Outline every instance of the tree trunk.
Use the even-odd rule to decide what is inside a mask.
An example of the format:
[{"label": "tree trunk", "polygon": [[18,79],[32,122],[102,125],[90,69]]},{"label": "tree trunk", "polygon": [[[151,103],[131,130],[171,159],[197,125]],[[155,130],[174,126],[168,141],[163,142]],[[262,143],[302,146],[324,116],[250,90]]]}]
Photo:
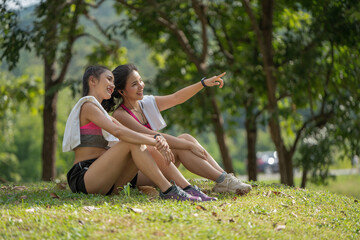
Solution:
[{"label": "tree trunk", "polygon": [[303,173],[302,172],[302,177],[301,188],[305,188],[306,186],[307,179],[308,167],[306,166],[304,166]]},{"label": "tree trunk", "polygon": [[[57,119],[57,109],[58,91],[55,87],[63,82],[72,56],[72,48],[77,37],[76,28],[78,22],[79,16],[84,9],[79,7],[83,5],[82,0],[78,0],[73,3],[76,7],[71,20],[67,26],[69,29],[65,40],[58,30],[59,24],[63,24],[60,17],[66,5],[66,1],[49,1],[47,6],[48,12],[46,15],[46,21],[44,21],[45,34],[43,41],[43,47],[41,50],[44,61],[44,73],[45,91],[43,117],[43,136],[42,159],[42,180],[47,181],[54,180],[56,176],[56,165],[57,131],[56,127]],[[62,52],[59,63],[59,76],[56,78],[56,55],[59,49],[58,48],[63,44],[66,48],[60,52]]]},{"label": "tree trunk", "polygon": [[[180,46],[188,57],[190,61],[195,64],[198,71],[204,76],[206,76],[208,52],[207,21],[205,11],[199,1],[192,1],[193,6],[196,13],[201,23],[201,28],[202,48],[200,56],[196,54],[197,50],[193,49],[185,33],[178,27],[176,22],[171,22],[164,12],[159,11],[158,4],[157,6],[156,1],[150,1],[155,9],[158,9],[160,16],[156,20],[162,25],[169,29],[174,35],[178,40]],[[210,99],[213,110],[212,115],[213,113],[212,121],[213,121],[216,138],[219,146],[225,170],[230,173],[234,173],[232,162],[226,142],[223,125],[223,120],[220,111],[216,102],[215,95],[211,89],[206,89],[207,99]],[[134,8],[138,11],[139,11],[139,8]],[[126,1],[119,1],[123,3]],[[124,4],[128,6],[130,5]]]},{"label": "tree trunk", "polygon": [[247,113],[245,124],[247,137],[247,166],[248,176],[249,180],[256,181],[257,181],[257,167],[256,148],[257,132],[256,119],[255,119],[253,114],[251,114],[249,110]]},{"label": "tree trunk", "polygon": [[273,53],[272,38],[273,40],[272,32],[273,28],[272,24],[273,22],[274,0],[265,0],[261,1],[262,7],[262,19],[261,23],[262,37],[258,36],[259,40],[260,48],[263,54],[264,68],[266,79],[267,88],[268,104],[268,110],[270,115],[269,124],[270,131],[272,139],[275,145],[278,154],[279,162],[280,169],[281,183],[288,185],[293,186],[292,169],[288,169],[292,167],[292,159],[287,157],[288,154],[281,136],[281,131],[279,123],[278,108],[277,103],[276,92],[277,84],[276,80],[274,76],[275,65],[274,64]]},{"label": "tree trunk", "polygon": [[55,84],[54,76],[55,72],[55,63],[48,63],[45,56],[44,67],[45,77],[45,95],[44,99],[43,122],[43,136],[42,159],[43,168],[42,173],[42,180],[46,181],[50,181],[55,179],[56,175],[56,169],[55,165],[56,159],[57,133],[56,125],[57,119],[57,103],[58,93],[52,90]]},{"label": "tree trunk", "polygon": [[42,177],[42,181],[50,181],[55,179],[56,175],[56,168],[55,164],[56,160],[57,133],[56,127],[57,115],[57,104],[58,92],[53,95],[49,96],[45,96],[44,104],[43,121],[43,126],[44,130],[43,134],[42,161],[43,166]]},{"label": "tree trunk", "polygon": [[261,2],[262,6],[262,18],[261,25],[262,35],[263,39],[258,40],[262,46],[260,46],[263,54],[264,69],[265,73],[267,87],[268,105],[268,111],[270,115],[269,124],[270,131],[272,139],[276,147],[278,155],[279,162],[281,183],[285,184],[289,184],[289,180],[287,174],[284,144],[281,135],[281,130],[279,124],[278,108],[277,103],[276,93],[277,83],[274,74],[275,67],[273,62],[272,29],[274,5],[274,0],[265,0]]},{"label": "tree trunk", "polygon": [[234,170],[231,157],[229,153],[229,151],[227,147],[225,136],[223,125],[223,119],[220,113],[214,94],[211,92],[210,96],[213,109],[213,118],[212,118],[214,126],[216,138],[219,146],[224,166],[226,172],[230,173],[234,173]]},{"label": "tree trunk", "polygon": [[287,181],[286,184],[290,186],[294,186],[293,166],[292,160],[293,158],[293,154],[284,147],[285,157],[285,164],[287,177]]}]

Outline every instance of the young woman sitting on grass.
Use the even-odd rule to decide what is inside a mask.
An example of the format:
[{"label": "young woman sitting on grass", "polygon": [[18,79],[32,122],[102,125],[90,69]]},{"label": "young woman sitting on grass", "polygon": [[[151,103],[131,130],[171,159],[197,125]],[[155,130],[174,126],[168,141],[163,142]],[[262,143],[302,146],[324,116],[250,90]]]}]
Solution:
[{"label": "young woman sitting on grass", "polygon": [[[221,89],[224,81],[220,78],[226,74],[224,73],[207,79],[203,79],[197,83],[186,87],[172,94],[164,96],[143,96],[144,84],[137,68],[131,64],[117,66],[113,71],[115,82],[115,89],[110,99],[103,102],[104,107],[109,113],[113,111],[113,117],[126,126],[137,132],[147,134],[158,135],[158,131],[165,127],[166,123],[162,117],[160,112],[185,102],[205,87],[219,86]],[[251,185],[243,183],[232,174],[228,174],[223,170],[209,153],[203,148],[195,138],[188,134],[182,134],[177,137],[162,133],[161,137],[167,140],[175,158],[175,163],[167,164],[166,160],[155,147],[148,147],[150,153],[165,176],[171,175],[175,181],[179,186],[184,188],[189,183],[185,182],[177,181],[174,171],[181,163],[190,171],[202,177],[212,180],[216,182],[213,191],[218,192],[233,192],[240,191],[247,194],[251,189]],[[152,182],[145,174],[140,171],[138,175],[138,184],[150,185]]]},{"label": "young woman sitting on grass", "polygon": [[167,163],[174,162],[174,158],[173,154],[170,150],[166,140],[154,134],[147,134],[139,133],[129,129],[107,114],[101,105],[104,99],[109,99],[114,90],[114,76],[110,70],[101,66],[91,66],[86,69],[83,78],[83,96],[77,103],[72,110],[67,121],[63,142],[63,152],[74,150],[75,154],[74,164],[67,175],[68,183],[72,192],[77,192],[108,195],[113,193],[117,193],[119,189],[129,182],[134,185],[137,181],[137,173],[139,170],[161,190],[160,197],[164,199],[171,199],[197,201],[201,201],[200,197],[191,195],[185,192],[177,186],[170,183],[162,173],[151,155],[145,145],[153,146]]}]

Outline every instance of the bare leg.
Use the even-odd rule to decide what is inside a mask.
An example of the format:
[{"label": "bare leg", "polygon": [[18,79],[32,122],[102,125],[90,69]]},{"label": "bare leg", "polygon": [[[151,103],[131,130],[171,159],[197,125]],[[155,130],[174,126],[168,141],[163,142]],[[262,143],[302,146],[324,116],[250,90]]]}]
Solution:
[{"label": "bare leg", "polygon": [[162,191],[166,191],[171,185],[165,178],[147,150],[143,151],[140,150],[140,145],[136,145],[123,142],[119,142],[108,150],[102,155],[91,165],[86,173],[85,172],[84,179],[85,185],[88,193],[97,193],[106,194],[115,183],[115,188],[122,186],[136,175],[136,169],[139,169],[155,183]]},{"label": "bare leg", "polygon": [[[215,181],[224,171],[212,157],[206,150],[207,159],[205,160],[197,156],[188,150],[182,150],[178,149],[173,151],[178,160],[183,164],[185,168],[194,173],[205,178]],[[183,134],[179,136],[179,137],[195,143],[201,146],[195,138],[188,134]]]},{"label": "bare leg", "polygon": [[[177,168],[173,163],[167,164],[167,163],[163,157],[154,147],[148,146],[148,150],[156,162],[156,163],[163,174],[166,178],[166,179],[170,181],[173,180],[179,187],[184,188],[190,185],[190,184],[183,176]],[[154,185],[150,179],[140,172],[139,173],[137,183],[137,185],[141,186],[148,185]]]}]

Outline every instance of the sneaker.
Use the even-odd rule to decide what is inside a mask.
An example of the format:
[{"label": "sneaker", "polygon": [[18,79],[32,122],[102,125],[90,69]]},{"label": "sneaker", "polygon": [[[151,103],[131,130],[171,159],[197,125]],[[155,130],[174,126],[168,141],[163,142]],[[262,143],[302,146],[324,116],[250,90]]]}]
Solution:
[{"label": "sneaker", "polygon": [[212,197],[208,196],[204,193],[195,185],[193,187],[192,185],[189,189],[185,190],[185,192],[193,196],[200,197],[202,201],[214,201],[219,200],[215,197]]},{"label": "sneaker", "polygon": [[246,184],[242,182],[232,174],[227,174],[223,182],[219,183],[216,183],[216,184],[213,189],[214,192],[218,192],[220,193],[227,192],[240,193],[244,194],[248,193],[252,189],[251,185],[247,184]]},{"label": "sneaker", "polygon": [[173,185],[171,189],[168,193],[165,194],[160,191],[160,198],[165,199],[174,199],[180,201],[201,201],[201,198],[199,197],[190,195],[177,186],[175,185]]}]

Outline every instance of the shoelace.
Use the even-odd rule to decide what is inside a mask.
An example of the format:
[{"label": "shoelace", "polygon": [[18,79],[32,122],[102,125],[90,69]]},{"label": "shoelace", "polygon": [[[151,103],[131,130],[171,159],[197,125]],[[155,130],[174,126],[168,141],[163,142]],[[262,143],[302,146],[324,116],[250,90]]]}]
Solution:
[{"label": "shoelace", "polygon": [[194,185],[193,187],[192,185],[193,189],[194,189],[198,192],[202,194],[204,194],[200,189],[198,186]]},{"label": "shoelace", "polygon": [[183,197],[188,197],[188,194],[182,190],[177,186],[175,184],[176,192],[177,194]]},{"label": "shoelace", "polygon": [[175,189],[175,192],[179,195],[183,197],[188,197],[188,194],[179,188],[176,184],[174,180],[169,181],[174,185]]},{"label": "shoelace", "polygon": [[229,173],[229,174],[234,181],[235,179],[235,181],[240,183],[243,184],[243,182],[239,179],[235,177],[233,173]]}]

